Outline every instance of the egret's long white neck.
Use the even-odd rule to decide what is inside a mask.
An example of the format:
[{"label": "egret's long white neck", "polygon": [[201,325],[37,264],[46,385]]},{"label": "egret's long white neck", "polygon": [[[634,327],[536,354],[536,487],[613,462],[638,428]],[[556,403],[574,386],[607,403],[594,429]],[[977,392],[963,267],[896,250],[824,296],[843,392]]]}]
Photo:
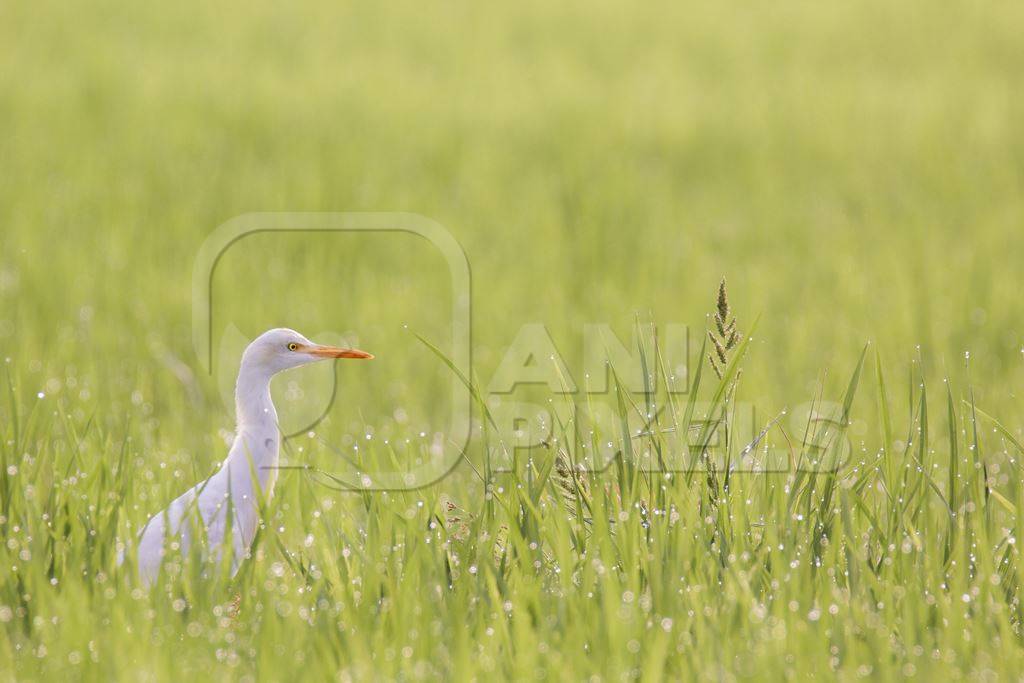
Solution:
[{"label": "egret's long white neck", "polygon": [[240,485],[245,486],[249,481],[248,474],[254,467],[261,488],[267,497],[271,494],[278,464],[280,438],[278,428],[278,416],[270,395],[270,381],[273,373],[263,365],[243,356],[235,391],[237,432],[235,441],[224,467],[237,471],[234,476],[245,475]]},{"label": "egret's long white neck", "polygon": [[247,363],[243,358],[236,384],[235,395],[237,428],[240,433],[248,428],[277,427],[277,414],[270,395],[270,384],[271,374],[254,363]]}]

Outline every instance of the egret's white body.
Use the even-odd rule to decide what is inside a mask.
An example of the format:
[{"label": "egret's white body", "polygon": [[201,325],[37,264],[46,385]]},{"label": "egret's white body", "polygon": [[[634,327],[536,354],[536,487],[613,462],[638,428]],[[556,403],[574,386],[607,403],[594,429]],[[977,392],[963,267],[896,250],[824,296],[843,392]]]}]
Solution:
[{"label": "egret's white body", "polygon": [[[276,411],[270,395],[270,380],[277,372],[328,358],[373,358],[370,354],[356,350],[317,345],[293,330],[280,328],[268,331],[253,341],[243,353],[236,385],[236,435],[227,457],[213,476],[197,484],[177,498],[166,509],[151,517],[141,535],[138,548],[139,576],[148,586],[157,578],[167,548],[177,541],[183,554],[188,553],[196,529],[201,527],[204,533],[198,539],[205,544],[202,556],[215,561],[222,557],[221,552],[230,543],[233,573],[246,555],[258,528],[261,501],[268,501],[273,493],[279,456],[280,437]],[[230,541],[224,537],[230,527]],[[228,509],[233,513],[229,525]]]}]

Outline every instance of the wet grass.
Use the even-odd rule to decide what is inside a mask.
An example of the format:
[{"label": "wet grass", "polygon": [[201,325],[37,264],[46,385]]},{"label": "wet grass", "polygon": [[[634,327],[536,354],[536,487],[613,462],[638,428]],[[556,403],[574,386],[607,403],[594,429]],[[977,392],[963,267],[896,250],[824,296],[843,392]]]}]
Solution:
[{"label": "wet grass", "polygon": [[[932,401],[914,377],[901,417],[886,394],[881,364],[863,354],[840,406],[810,421],[806,434],[779,439],[793,448],[794,471],[770,473],[739,457],[743,444],[713,446],[713,432],[730,428],[728,418],[687,422],[685,407],[674,419],[679,428],[618,437],[622,456],[602,472],[584,472],[582,443],[595,435],[559,431],[548,445],[516,458],[510,472],[489,474],[470,464],[476,480],[458,477],[415,491],[333,494],[315,474],[290,476],[266,508],[253,556],[235,578],[207,569],[199,557],[172,557],[153,592],[140,590],[130,570],[116,565],[116,551],[129,540],[149,497],[162,501],[191,477],[153,464],[130,436],[130,422],[112,431],[69,415],[64,405],[10,396],[0,475],[5,577],[0,587],[3,654],[16,678],[59,675],[158,679],[212,673],[285,679],[298,668],[315,677],[383,678],[487,675],[571,677],[778,677],[839,672],[849,677],[969,674],[1015,671],[1021,664],[1020,538],[1020,443],[948,384]],[[873,452],[852,448],[847,433],[853,399],[871,373],[884,446]],[[725,415],[743,345],[721,379],[692,389],[711,397],[700,417]],[[679,451],[693,467],[651,468],[649,454]],[[710,475],[700,465],[710,451],[744,465]]]}]

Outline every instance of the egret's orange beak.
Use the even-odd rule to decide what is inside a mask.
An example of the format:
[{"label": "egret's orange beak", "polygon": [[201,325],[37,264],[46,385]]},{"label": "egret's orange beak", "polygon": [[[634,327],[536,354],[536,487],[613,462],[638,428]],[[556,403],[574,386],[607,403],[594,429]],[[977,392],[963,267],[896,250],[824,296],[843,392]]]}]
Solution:
[{"label": "egret's orange beak", "polygon": [[357,349],[346,349],[328,346],[317,345],[315,346],[301,348],[300,350],[308,354],[322,358],[329,359],[345,358],[348,359],[372,359],[375,357],[371,354]]}]

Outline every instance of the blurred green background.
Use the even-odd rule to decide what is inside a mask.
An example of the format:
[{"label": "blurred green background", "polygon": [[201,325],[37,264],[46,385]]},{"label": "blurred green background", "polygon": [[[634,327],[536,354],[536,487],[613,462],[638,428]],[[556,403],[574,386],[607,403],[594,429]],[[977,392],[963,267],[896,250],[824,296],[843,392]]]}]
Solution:
[{"label": "blurred green background", "polygon": [[[1024,6],[1012,4],[889,2],[720,6],[526,2],[508,6],[400,2],[383,4],[175,3],[157,6],[105,1],[85,4],[5,2],[0,10],[0,345],[22,392],[61,395],[80,413],[113,420],[143,405],[153,446],[219,455],[209,441],[232,422],[213,378],[202,373],[191,343],[192,269],[205,236],[228,219],[252,211],[409,211],[444,224],[464,247],[472,269],[474,364],[484,384],[523,323],[545,322],[573,373],[579,373],[583,324],[605,321],[627,339],[635,317],[703,326],[718,280],[726,275],[741,327],[762,316],[742,390],[770,411],[811,398],[823,368],[843,383],[863,343],[872,339],[898,377],[918,355],[930,374],[960,373],[968,350],[980,402],[1015,426],[1021,422],[1012,397],[1024,374],[1024,312],[1020,295],[1024,207]],[[217,335],[230,322],[247,338],[276,325],[348,335],[379,356],[374,365],[339,367],[345,399],[335,414],[383,425],[402,407],[429,416],[450,376],[411,335],[412,330],[446,345],[449,285],[442,259],[419,244],[397,238],[259,236],[226,255],[214,282]]]},{"label": "blurred green background", "polygon": [[[1024,426],[1019,390],[1024,374],[1024,40],[1024,3],[920,2],[687,4],[567,3],[151,3],[0,0],[0,368],[0,677],[127,679],[349,677],[621,677],[781,678],[814,675],[985,679],[1020,670],[1021,490],[1006,437]],[[411,236],[262,234],[242,239],[222,256],[213,279],[215,373],[207,374],[192,344],[193,270],[204,239],[235,216],[259,211],[413,212],[439,222],[462,244],[471,268],[475,376],[485,388],[523,324],[544,323],[578,385],[583,385],[583,325],[604,322],[627,340],[635,319],[691,324],[698,340],[723,275],[743,331],[761,316],[736,397],[768,417],[816,396],[837,401],[867,340],[881,353],[895,417],[886,444],[870,360],[850,431],[862,456],[848,477],[725,477],[721,500],[711,476],[647,482],[635,473],[593,478],[590,520],[528,461],[516,475],[487,480],[488,496],[467,465],[440,485],[409,492],[341,495],[314,478],[284,472],[252,558],[229,587],[176,573],[148,598],[114,562],[117,545],[224,457],[233,425],[228,395],[241,347],[269,326],[291,326],[323,341],[354,343],[378,355],[373,363],[338,362],[339,397],[314,435],[286,441],[286,462],[371,470],[359,456],[412,466],[444,446],[450,372],[414,335],[450,350],[452,286],[441,255]],[[333,368],[323,365],[275,380],[276,399],[285,414],[327,394]],[[931,441],[916,436],[929,420],[906,421],[908,386],[924,375],[932,402]],[[952,415],[971,380],[979,408],[1001,419],[1008,432]]]}]

